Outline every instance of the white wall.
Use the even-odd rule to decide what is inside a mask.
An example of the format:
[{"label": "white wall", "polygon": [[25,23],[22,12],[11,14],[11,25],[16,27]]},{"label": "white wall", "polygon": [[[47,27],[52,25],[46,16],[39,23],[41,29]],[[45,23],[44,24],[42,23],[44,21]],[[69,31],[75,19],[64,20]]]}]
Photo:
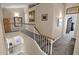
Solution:
[{"label": "white wall", "polygon": [[5,42],[4,38],[3,33],[4,32],[3,27],[3,17],[2,12],[2,8],[0,6],[0,55],[6,54],[5,44],[4,40]]},{"label": "white wall", "polygon": [[[35,23],[40,32],[45,35],[49,36],[53,38],[56,38],[60,36],[61,33],[62,35],[63,29],[62,31],[63,25],[62,27],[63,22],[64,10],[64,4],[50,4],[46,3],[48,4],[40,4],[36,6],[29,9],[30,10],[28,11],[35,10]],[[59,14],[63,15],[61,17],[62,21],[61,25],[57,28],[57,18],[61,15]],[[48,14],[48,20],[46,21],[41,21],[42,18],[41,17],[42,14]]]},{"label": "white wall", "polygon": [[[53,24],[52,26],[53,22],[53,4],[41,4],[37,6],[36,10],[36,14],[35,19],[36,17],[35,21],[37,21],[35,23],[40,32],[45,35],[52,37],[52,30]],[[46,21],[42,21],[42,14],[48,14],[48,20]]]},{"label": "white wall", "polygon": [[[63,24],[64,20],[64,4],[54,4],[54,8],[53,6],[54,9],[53,14],[54,12],[53,17],[53,21],[54,19],[53,24],[54,22],[53,27],[53,33],[52,34],[55,39],[57,39],[63,35],[63,31],[64,25],[63,27],[64,22]],[[60,18],[61,20],[60,25],[59,23],[59,27],[57,27],[57,19]]]},{"label": "white wall", "polygon": [[[3,8],[3,17],[6,18],[10,18],[12,24],[13,22],[14,24],[14,18],[13,18],[15,13],[18,13],[21,18],[22,16],[23,23],[24,21],[24,8]],[[11,25],[11,27],[12,31],[17,30],[18,30],[18,27],[16,27],[13,25]]]},{"label": "white wall", "polygon": [[79,20],[79,15],[78,17],[79,14],[77,14],[77,23],[76,34],[76,40],[74,49],[74,53],[72,54],[79,55],[79,22],[78,24]]}]

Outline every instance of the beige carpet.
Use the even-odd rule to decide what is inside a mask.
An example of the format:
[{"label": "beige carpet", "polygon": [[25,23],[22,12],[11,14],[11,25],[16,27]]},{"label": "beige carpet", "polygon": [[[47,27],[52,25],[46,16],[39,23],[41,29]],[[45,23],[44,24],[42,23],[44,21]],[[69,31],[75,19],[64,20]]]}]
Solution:
[{"label": "beige carpet", "polygon": [[66,34],[64,35],[58,40],[54,43],[53,50],[53,55],[72,55],[73,53],[74,46],[75,42],[75,39],[70,39],[74,36],[71,35],[71,32],[70,34]]}]

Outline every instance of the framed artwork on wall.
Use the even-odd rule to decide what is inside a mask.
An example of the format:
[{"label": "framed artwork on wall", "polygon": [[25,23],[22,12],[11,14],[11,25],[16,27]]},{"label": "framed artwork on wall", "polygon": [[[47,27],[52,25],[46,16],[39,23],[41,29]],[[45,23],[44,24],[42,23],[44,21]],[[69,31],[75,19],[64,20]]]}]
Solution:
[{"label": "framed artwork on wall", "polygon": [[21,26],[22,24],[22,17],[14,17],[14,26],[17,27]]},{"label": "framed artwork on wall", "polygon": [[42,19],[41,20],[43,21],[47,21],[48,19],[48,14],[42,14]]},{"label": "framed artwork on wall", "polygon": [[29,13],[29,22],[35,22],[35,10],[31,11]]}]

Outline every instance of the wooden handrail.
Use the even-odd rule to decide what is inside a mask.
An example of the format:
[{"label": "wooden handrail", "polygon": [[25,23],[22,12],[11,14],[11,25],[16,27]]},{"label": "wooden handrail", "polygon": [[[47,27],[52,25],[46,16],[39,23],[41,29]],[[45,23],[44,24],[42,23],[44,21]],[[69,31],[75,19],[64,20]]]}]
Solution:
[{"label": "wooden handrail", "polygon": [[[52,38],[43,34],[41,34],[41,33],[38,29],[35,24],[25,23],[16,23],[19,24],[30,25],[34,26],[35,30],[42,36],[44,36],[48,38],[48,40],[56,40]],[[14,23],[5,23],[8,24],[16,24]]]},{"label": "wooden handrail", "polygon": [[[24,23],[15,23],[17,24],[21,24],[30,25],[34,25],[36,24]],[[14,23],[4,23],[7,24],[16,24]]]},{"label": "wooden handrail", "polygon": [[47,40],[56,40],[48,36],[41,34],[41,35],[46,37],[50,39]]},{"label": "wooden handrail", "polygon": [[41,33],[38,29],[35,24],[23,23],[21,24],[32,25],[33,25],[36,30],[41,36],[44,36],[50,39],[48,39],[48,40],[52,39],[50,40],[56,40],[52,38],[43,34],[41,34]]},{"label": "wooden handrail", "polygon": [[47,39],[50,40],[51,39],[52,40],[56,40],[52,38],[43,34],[41,34],[41,33],[37,28],[35,25],[34,27],[41,36],[44,36],[50,39]]},{"label": "wooden handrail", "polygon": [[39,34],[42,34],[40,32],[36,27],[35,25],[34,27]]}]

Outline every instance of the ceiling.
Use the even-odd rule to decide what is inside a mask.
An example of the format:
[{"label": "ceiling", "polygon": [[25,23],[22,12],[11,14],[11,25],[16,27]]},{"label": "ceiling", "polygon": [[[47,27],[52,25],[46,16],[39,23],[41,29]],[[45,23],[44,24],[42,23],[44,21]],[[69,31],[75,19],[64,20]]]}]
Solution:
[{"label": "ceiling", "polygon": [[24,8],[28,6],[29,5],[31,4],[27,3],[1,3],[1,7],[4,8]]}]

